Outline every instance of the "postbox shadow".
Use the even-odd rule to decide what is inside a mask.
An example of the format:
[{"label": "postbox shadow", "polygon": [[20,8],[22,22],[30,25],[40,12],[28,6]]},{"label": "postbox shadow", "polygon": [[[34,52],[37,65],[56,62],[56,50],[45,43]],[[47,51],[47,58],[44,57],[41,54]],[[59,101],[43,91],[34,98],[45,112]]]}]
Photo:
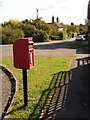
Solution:
[{"label": "postbox shadow", "polygon": [[44,90],[36,106],[35,106],[33,111],[32,114],[31,113],[29,119],[43,119],[44,117],[44,120],[46,116],[46,118],[50,116],[52,116],[50,115],[54,113],[54,111],[55,111],[62,108],[63,107],[66,100],[67,91],[69,82],[70,82],[71,76],[71,71],[63,71],[53,74],[53,76],[49,86],[48,89]]}]

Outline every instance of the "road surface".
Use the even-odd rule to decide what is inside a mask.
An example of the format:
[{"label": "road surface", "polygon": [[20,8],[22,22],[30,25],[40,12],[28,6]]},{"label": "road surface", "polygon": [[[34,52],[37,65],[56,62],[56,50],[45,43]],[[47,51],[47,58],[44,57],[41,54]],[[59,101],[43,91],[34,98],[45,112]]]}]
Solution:
[{"label": "road surface", "polygon": [[[76,48],[70,47],[72,46],[68,45],[72,43],[76,41],[69,39],[71,40],[62,40],[64,41],[61,40],[44,43],[40,43],[36,44],[35,42],[34,46],[35,52],[35,57],[66,57],[75,55],[76,51]],[[2,57],[2,58],[6,58],[14,56],[13,55],[13,47],[11,46],[3,46],[2,49],[2,51],[1,50],[0,52],[2,52]]]}]

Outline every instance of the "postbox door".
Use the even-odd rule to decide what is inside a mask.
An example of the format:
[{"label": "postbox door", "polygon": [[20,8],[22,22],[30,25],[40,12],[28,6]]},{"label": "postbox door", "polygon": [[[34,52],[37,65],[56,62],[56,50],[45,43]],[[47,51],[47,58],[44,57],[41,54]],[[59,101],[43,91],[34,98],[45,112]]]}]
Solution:
[{"label": "postbox door", "polygon": [[34,65],[34,48],[33,44],[34,44],[32,37],[31,39],[28,39],[28,43],[29,55],[30,68],[32,68]]},{"label": "postbox door", "polygon": [[15,41],[13,46],[13,50],[14,62],[14,67],[22,69],[29,69],[29,63],[28,52],[29,54],[28,49],[28,41],[27,40],[29,39],[19,39]]}]

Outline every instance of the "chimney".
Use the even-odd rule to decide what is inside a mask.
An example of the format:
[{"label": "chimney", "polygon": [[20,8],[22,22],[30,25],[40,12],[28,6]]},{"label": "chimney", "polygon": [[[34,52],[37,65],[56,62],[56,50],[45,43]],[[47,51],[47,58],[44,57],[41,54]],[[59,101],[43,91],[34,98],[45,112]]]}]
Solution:
[{"label": "chimney", "polygon": [[56,21],[59,22],[59,18],[57,16]]},{"label": "chimney", "polygon": [[52,23],[54,23],[54,15],[52,18]]}]

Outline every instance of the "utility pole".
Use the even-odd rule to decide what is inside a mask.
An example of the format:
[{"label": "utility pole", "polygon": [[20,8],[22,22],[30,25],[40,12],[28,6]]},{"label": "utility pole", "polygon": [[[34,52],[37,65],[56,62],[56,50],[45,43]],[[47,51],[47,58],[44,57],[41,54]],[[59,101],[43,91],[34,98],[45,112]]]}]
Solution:
[{"label": "utility pole", "polygon": [[37,20],[38,18],[38,9],[36,9],[37,15]]}]

